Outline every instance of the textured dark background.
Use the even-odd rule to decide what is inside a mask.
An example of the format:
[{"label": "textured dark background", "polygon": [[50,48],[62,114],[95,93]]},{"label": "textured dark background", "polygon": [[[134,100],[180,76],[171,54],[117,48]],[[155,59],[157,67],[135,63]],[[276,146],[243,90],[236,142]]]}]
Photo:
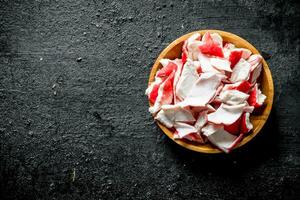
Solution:
[{"label": "textured dark background", "polygon": [[[136,1],[36,0],[0,0],[0,184],[0,199],[185,199],[295,199],[299,198],[300,142],[299,138],[300,92],[300,69],[299,65],[300,39],[300,5],[295,1],[263,1],[238,0],[224,1],[215,0],[197,1]],[[195,30],[208,28],[226,30],[244,37],[259,49],[272,56],[268,61],[273,74],[275,89],[274,106],[270,117],[261,134],[247,145],[229,155],[201,155],[181,148],[165,137],[155,124],[147,110],[148,106],[144,92],[151,67],[156,57],[171,41],[184,34]]]}]

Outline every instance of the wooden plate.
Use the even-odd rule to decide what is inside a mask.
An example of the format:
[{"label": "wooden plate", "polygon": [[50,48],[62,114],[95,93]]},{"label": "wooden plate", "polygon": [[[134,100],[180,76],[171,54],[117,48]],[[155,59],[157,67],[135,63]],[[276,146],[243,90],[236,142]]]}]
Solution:
[{"label": "wooden plate", "polygon": [[[164,49],[155,62],[151,71],[148,84],[154,81],[155,75],[158,70],[162,67],[159,61],[163,58],[167,58],[171,59],[180,58],[181,56],[183,42],[193,34],[198,32],[203,36],[207,32],[216,33],[220,34],[225,42],[229,42],[233,43],[237,47],[250,49],[254,54],[259,54],[259,51],[252,45],[244,39],[234,34],[228,32],[217,30],[201,30],[186,34],[172,42],[168,47]],[[272,106],[274,93],[274,89],[272,77],[270,70],[265,60],[263,58],[263,69],[260,77],[258,81],[261,85],[260,84],[260,88],[267,97],[265,101],[263,109],[257,115],[251,114],[250,119],[253,125],[253,129],[235,148],[241,147],[248,142],[257,135],[264,125],[270,113]],[[192,142],[185,140],[173,140],[173,133],[161,123],[157,122],[158,125],[167,136],[178,144],[188,149],[199,152],[206,153],[221,153],[222,151],[208,143],[209,144],[200,144]],[[149,102],[150,106],[153,105]]]}]

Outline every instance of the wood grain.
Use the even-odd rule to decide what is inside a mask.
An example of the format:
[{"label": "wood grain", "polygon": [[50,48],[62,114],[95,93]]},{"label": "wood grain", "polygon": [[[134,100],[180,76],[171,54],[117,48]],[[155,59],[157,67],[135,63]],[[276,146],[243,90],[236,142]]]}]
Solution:
[{"label": "wood grain", "polygon": [[[200,30],[198,31],[192,32],[182,36],[174,41],[163,50],[156,60],[152,68],[150,75],[148,84],[151,84],[154,80],[156,72],[162,67],[159,61],[163,58],[175,59],[181,57],[181,52],[182,46],[184,41],[193,34],[198,32],[202,35],[207,32],[218,33],[221,35],[224,41],[233,43],[237,47],[250,49],[254,54],[260,54],[258,50],[246,40],[232,33],[227,32],[218,30]],[[273,102],[274,92],[274,88],[272,76],[269,68],[265,60],[263,58],[263,69],[258,81],[261,84],[260,87],[262,91],[267,97],[264,103],[263,109],[257,114],[253,114],[249,117],[253,125],[253,129],[235,148],[241,147],[255,137],[260,131],[266,122],[271,111]],[[197,152],[206,153],[223,153],[219,149],[215,147],[210,144],[200,144],[192,142],[185,140],[177,140],[173,139],[173,134],[171,130],[167,128],[163,125],[161,123],[157,122],[158,125],[167,136],[178,144],[186,148]],[[152,106],[150,102],[148,103]]]}]

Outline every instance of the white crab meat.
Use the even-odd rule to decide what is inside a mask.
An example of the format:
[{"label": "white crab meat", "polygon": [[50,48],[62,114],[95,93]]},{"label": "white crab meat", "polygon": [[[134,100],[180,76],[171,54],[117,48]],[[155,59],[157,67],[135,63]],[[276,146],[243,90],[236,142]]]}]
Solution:
[{"label": "white crab meat", "polygon": [[192,87],[195,83],[198,80],[199,76],[197,72],[196,67],[191,60],[187,60],[187,61],[183,67],[181,75],[177,83],[176,88],[176,96],[181,99],[185,99]]},{"label": "white crab meat", "polygon": [[223,73],[223,72],[218,70],[212,66],[211,61],[209,56],[208,58],[208,56],[201,53],[198,56],[198,60],[199,60],[202,72],[210,72],[219,73]]},{"label": "white crab meat", "polygon": [[203,42],[199,41],[195,40],[196,41],[189,42],[187,46],[188,54],[188,58],[192,60],[197,60],[198,58],[198,56],[200,52],[199,47],[202,43]]},{"label": "white crab meat", "polygon": [[241,58],[238,63],[237,63],[233,69],[230,79],[231,82],[233,83],[241,81],[248,80],[249,78],[251,66],[245,59]]},{"label": "white crab meat", "polygon": [[253,129],[253,126],[250,121],[250,113],[244,113],[241,120],[241,126],[240,130],[241,134],[245,134],[249,132],[249,131]]},{"label": "white crab meat", "polygon": [[199,49],[198,47],[200,43],[199,43],[201,39],[201,35],[199,33],[195,33],[187,39],[184,43],[183,47],[183,51],[189,59],[194,60],[198,59],[197,58],[197,54],[199,54]]},{"label": "white crab meat", "polygon": [[208,121],[216,124],[220,124],[229,125],[233,123],[242,115],[244,107],[246,106],[246,103],[241,104],[237,105],[227,105],[223,103],[222,103],[219,108],[215,112],[208,114]]},{"label": "white crab meat", "polygon": [[262,56],[257,54],[254,54],[250,56],[247,60],[249,62],[251,66],[255,66],[261,63],[262,61]]},{"label": "white crab meat", "polygon": [[232,70],[230,66],[230,62],[226,59],[220,58],[211,58],[210,61],[211,65],[219,70],[223,70],[225,71],[232,72]]},{"label": "white crab meat", "polygon": [[223,88],[222,87],[222,92],[228,90],[236,90],[246,93],[248,93],[251,87],[251,84],[247,81],[239,81],[241,82],[237,82],[232,84],[225,84]]},{"label": "white crab meat", "polygon": [[253,107],[257,108],[263,105],[264,102],[266,98],[267,97],[263,94],[262,93],[260,89],[258,89],[258,84],[256,83],[251,91],[250,91],[249,95],[250,95],[248,99],[248,102],[250,106],[255,106]]},{"label": "white crab meat", "polygon": [[229,43],[227,43],[224,45],[224,49],[226,49],[231,50],[235,48],[235,45],[234,44],[227,42]]},{"label": "white crab meat", "polygon": [[251,56],[252,52],[248,49],[242,48],[235,48],[235,50],[238,50],[242,52],[242,53],[241,57],[246,60],[247,59]]},{"label": "white crab meat", "polygon": [[[202,144],[206,142],[208,140],[205,138],[203,138],[201,134],[197,133],[192,133],[185,135],[183,138],[193,142],[201,143]],[[181,138],[180,138],[177,131],[176,130],[173,134],[173,138],[176,139],[183,139]]]},{"label": "white crab meat", "polygon": [[254,54],[249,57],[247,61],[249,62],[251,66],[250,75],[249,81],[253,84],[256,83],[257,78],[260,76],[262,69],[262,56],[258,55],[259,54]]},{"label": "white crab meat", "polygon": [[212,40],[216,42],[216,44],[217,42],[219,46],[223,47],[223,40],[221,36],[217,33],[212,33],[210,34],[212,39]]},{"label": "white crab meat", "polygon": [[166,67],[168,64],[170,60],[171,59],[162,59],[159,61],[163,67]]},{"label": "white crab meat", "polygon": [[155,85],[159,85],[164,81],[160,78],[156,77],[155,79],[156,80],[152,82],[148,87],[145,92],[145,94],[149,96],[149,95],[153,90],[155,86]]},{"label": "white crab meat", "polygon": [[214,96],[219,86],[222,79],[222,77],[214,73],[202,73],[200,77],[193,86],[190,90],[187,96],[184,101],[180,103],[182,107],[189,106],[205,106]]},{"label": "white crab meat", "polygon": [[196,113],[200,113],[200,112],[208,110],[207,111],[207,113],[215,112],[214,106],[213,108],[210,104],[205,105],[207,106],[199,106],[193,107],[191,108],[192,112]]},{"label": "white crab meat", "polygon": [[149,108],[149,112],[153,114],[157,113],[161,108],[162,105],[171,104],[173,99],[173,81],[175,72],[172,72],[170,76],[161,84],[160,85],[158,91],[158,95],[154,104],[154,105]]},{"label": "white crab meat", "polygon": [[176,90],[177,84],[179,80],[182,70],[183,66],[182,61],[181,59],[175,59],[174,63],[177,65],[177,69],[174,76],[173,87],[173,88],[174,104],[178,104],[176,103],[180,101],[181,100],[177,98],[176,94]]},{"label": "white crab meat", "polygon": [[169,118],[164,111],[165,110],[160,110],[157,114],[155,118],[158,121],[164,125],[168,128],[172,128],[174,125],[174,121]]},{"label": "white crab meat", "polygon": [[229,153],[239,142],[242,139],[243,135],[237,136],[231,134],[224,130],[223,126],[220,125],[208,124],[206,126],[202,128],[203,135],[205,135],[208,139],[210,142],[223,151],[227,153]]},{"label": "white crab meat", "polygon": [[241,92],[237,90],[226,90],[219,94],[220,101],[226,104],[232,105],[236,105],[244,103],[248,99],[249,95],[245,93]]},{"label": "white crab meat", "polygon": [[177,121],[174,125],[175,128],[179,137],[179,138],[183,138],[188,135],[192,133],[197,133],[197,129],[193,126],[186,123],[178,122]]},{"label": "white crab meat", "polygon": [[244,107],[243,112],[245,112],[252,113],[254,109],[254,106],[250,106],[247,102],[246,104],[248,104]]},{"label": "white crab meat", "polygon": [[207,122],[207,114],[208,110],[206,110],[201,112],[200,112],[198,116],[197,120],[194,125],[198,132],[199,134],[202,128]]},{"label": "white crab meat", "polygon": [[253,67],[251,67],[250,76],[249,80],[252,84],[256,83],[257,79],[260,75],[262,70],[262,63],[260,63],[260,64]]},{"label": "white crab meat", "polygon": [[196,121],[192,113],[189,109],[184,109],[177,105],[163,105],[162,108],[155,118],[157,120],[169,128],[173,127],[173,126],[175,122],[186,122],[190,123]]}]

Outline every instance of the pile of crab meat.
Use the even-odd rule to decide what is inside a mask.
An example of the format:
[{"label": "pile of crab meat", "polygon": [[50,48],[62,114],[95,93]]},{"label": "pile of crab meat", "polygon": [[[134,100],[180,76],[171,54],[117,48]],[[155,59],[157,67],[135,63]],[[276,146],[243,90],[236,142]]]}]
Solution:
[{"label": "pile of crab meat", "polygon": [[173,60],[167,59],[160,60],[162,67],[155,75],[155,79],[147,88],[146,93],[152,106],[149,109],[157,121],[172,130],[174,139],[185,139],[200,143],[204,143],[209,142],[224,152],[228,153],[242,140],[244,135],[250,132],[253,127],[249,118],[251,113],[256,109],[262,106],[266,97],[259,88],[259,84],[256,82],[262,70],[262,57],[244,48],[237,48],[234,44],[224,42],[222,38],[219,34],[206,32],[202,37],[197,33],[193,35],[184,42],[182,49],[182,59],[177,58]]}]

